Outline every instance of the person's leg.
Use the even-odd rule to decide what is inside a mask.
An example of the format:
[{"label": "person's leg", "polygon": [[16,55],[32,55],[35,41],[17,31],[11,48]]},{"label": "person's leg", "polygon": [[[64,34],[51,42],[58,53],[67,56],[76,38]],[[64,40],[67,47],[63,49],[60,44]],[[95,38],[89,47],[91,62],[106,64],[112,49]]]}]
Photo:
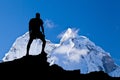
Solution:
[{"label": "person's leg", "polygon": [[30,46],[33,40],[33,38],[30,38],[28,43],[27,46],[27,51],[26,55],[29,55],[29,52]]},{"label": "person's leg", "polygon": [[39,37],[42,41],[43,42],[42,47],[42,51],[40,52],[45,52],[44,49],[45,51],[46,40],[45,39],[45,35],[44,37],[41,33],[39,36]]},{"label": "person's leg", "polygon": [[44,39],[41,41],[43,42],[42,47],[42,52],[46,52],[43,50],[45,50],[46,40]]}]

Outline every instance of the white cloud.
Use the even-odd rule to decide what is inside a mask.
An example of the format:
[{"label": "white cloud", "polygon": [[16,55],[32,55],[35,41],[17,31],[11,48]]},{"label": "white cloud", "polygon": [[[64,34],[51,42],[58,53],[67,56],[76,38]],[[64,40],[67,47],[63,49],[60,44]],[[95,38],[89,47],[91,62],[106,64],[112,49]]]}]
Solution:
[{"label": "white cloud", "polygon": [[55,23],[51,20],[47,19],[44,21],[44,23],[45,27],[50,28],[52,28],[56,27]]}]

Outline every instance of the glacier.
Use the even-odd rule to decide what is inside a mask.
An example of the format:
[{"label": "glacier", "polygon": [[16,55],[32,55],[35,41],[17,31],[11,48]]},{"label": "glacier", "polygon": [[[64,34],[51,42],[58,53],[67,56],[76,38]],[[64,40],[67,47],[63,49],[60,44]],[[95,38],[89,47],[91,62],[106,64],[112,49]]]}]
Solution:
[{"label": "glacier", "polygon": [[[47,61],[51,64],[50,65],[56,64],[60,66],[64,69],[67,70],[71,70],[80,69],[81,73],[85,74],[88,73],[95,71],[103,71],[109,74],[110,76],[115,77],[120,77],[120,66],[117,65],[112,58],[110,54],[111,53],[106,52],[100,47],[96,45],[88,38],[86,36],[78,35],[78,30],[74,30],[70,28],[68,28],[61,36],[61,38],[60,43],[56,44],[57,43],[52,43],[51,41],[46,39],[46,43],[45,52],[48,54],[47,59],[48,57]],[[25,34],[17,38],[16,40],[8,52],[9,53],[6,53],[3,59],[3,62],[10,61],[20,58],[26,55],[26,49],[29,38],[29,32],[26,32]],[[36,39],[32,42],[29,53],[31,55],[36,55],[40,54],[42,47],[42,41],[40,39]]]}]

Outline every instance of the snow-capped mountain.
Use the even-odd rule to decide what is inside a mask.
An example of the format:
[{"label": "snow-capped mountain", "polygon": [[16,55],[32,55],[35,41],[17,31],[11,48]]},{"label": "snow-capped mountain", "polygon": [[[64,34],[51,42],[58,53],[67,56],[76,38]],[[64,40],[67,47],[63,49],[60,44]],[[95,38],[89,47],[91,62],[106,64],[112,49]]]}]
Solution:
[{"label": "snow-capped mountain", "polygon": [[[45,49],[45,51],[48,55],[48,63],[49,61],[50,65],[55,64],[57,64],[66,70],[69,70],[80,69],[81,73],[83,73],[83,74],[95,71],[103,71],[107,73],[111,76],[116,77],[120,77],[120,67],[116,64],[114,62],[109,53],[105,52],[103,49],[98,46],[97,46],[91,41],[88,38],[84,36],[80,36],[77,34],[78,30],[74,30],[70,28],[68,28],[65,33],[61,35],[61,39],[59,44],[55,44],[51,42],[48,39],[47,41]],[[8,52],[3,59],[3,61],[9,61],[20,58],[26,55],[26,49],[29,38],[29,34],[28,32],[18,38],[16,40],[11,48]],[[30,55],[37,55],[41,52],[42,44],[41,40],[37,39],[36,40],[35,39],[31,45],[30,51]]]}]

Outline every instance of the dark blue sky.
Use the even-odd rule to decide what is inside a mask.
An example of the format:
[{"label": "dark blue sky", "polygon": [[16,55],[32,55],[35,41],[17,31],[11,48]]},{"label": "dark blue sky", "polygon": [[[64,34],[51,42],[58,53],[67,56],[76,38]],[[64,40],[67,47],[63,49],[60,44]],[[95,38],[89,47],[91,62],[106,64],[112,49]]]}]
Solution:
[{"label": "dark blue sky", "polygon": [[28,23],[30,19],[30,18],[34,17],[36,12],[40,12],[41,13],[41,17],[46,24],[45,30],[46,38],[50,40],[55,43],[59,43],[59,39],[57,37],[60,33],[68,28],[68,27],[80,29],[79,33],[80,35],[84,35],[86,36],[97,45],[101,47],[106,51],[110,53],[113,58],[119,65],[120,63],[120,50],[119,52],[120,46],[120,0],[0,0],[0,47],[0,59],[3,57],[6,52],[8,52],[8,51],[16,39],[18,37],[22,35],[26,32],[28,31]]}]

